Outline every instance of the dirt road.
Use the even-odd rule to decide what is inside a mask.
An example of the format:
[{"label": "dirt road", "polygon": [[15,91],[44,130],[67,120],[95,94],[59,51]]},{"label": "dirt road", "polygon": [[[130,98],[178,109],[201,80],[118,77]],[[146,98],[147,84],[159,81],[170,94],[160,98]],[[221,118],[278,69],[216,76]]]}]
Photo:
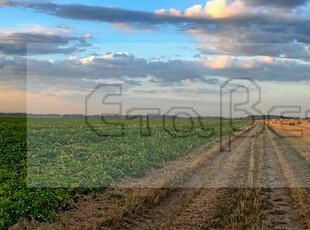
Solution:
[{"label": "dirt road", "polygon": [[74,204],[73,208],[60,213],[56,223],[48,224],[29,222],[19,225],[39,229],[171,229],[249,229],[310,229],[309,217],[310,205],[310,179],[309,162],[305,162],[299,155],[288,143],[266,127],[262,122],[258,122],[253,127],[239,134],[231,143],[231,151],[221,152],[217,141],[201,151],[189,155],[184,158],[168,164],[163,168],[152,172],[144,178],[124,182],[119,188],[111,189],[104,193],[99,195],[90,196]]},{"label": "dirt road", "polygon": [[[261,189],[260,193],[256,199],[260,199],[260,210],[256,210],[258,215],[261,215],[262,219],[248,224],[259,228],[302,229],[306,227],[303,223],[302,219],[299,215],[298,206],[290,195],[290,188],[304,187],[309,186],[309,174],[304,170],[300,170],[303,162],[293,161],[292,156],[287,157],[287,155],[291,155],[293,150],[280,141],[278,137],[261,124],[255,127],[244,137],[239,138],[233,143],[231,152],[217,154],[202,167],[194,173],[193,177],[181,186],[188,188],[186,189],[177,189],[175,193],[172,193],[155,206],[145,210],[144,214],[133,218],[124,218],[121,222],[121,227],[125,229],[141,229],[154,228],[163,229],[167,228],[186,229],[196,229],[203,228],[208,226],[212,227],[212,220],[216,215],[217,209],[221,206],[229,206],[233,204],[233,197],[231,193],[232,188],[239,190],[246,189],[242,192],[252,192],[256,189]],[[215,227],[221,228],[222,227],[238,227],[238,223],[231,223],[226,226],[219,223]],[[241,216],[248,213],[242,213],[242,207],[232,207],[239,209]],[[244,222],[239,224],[244,227]]]}]

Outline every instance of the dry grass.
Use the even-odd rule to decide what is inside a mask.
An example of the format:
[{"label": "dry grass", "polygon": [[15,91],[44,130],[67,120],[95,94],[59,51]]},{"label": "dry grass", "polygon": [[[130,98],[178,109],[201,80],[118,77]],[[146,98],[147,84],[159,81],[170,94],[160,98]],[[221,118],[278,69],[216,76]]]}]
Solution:
[{"label": "dry grass", "polygon": [[272,226],[266,216],[265,210],[269,207],[265,196],[264,195],[264,189],[261,185],[259,180],[254,180],[255,169],[259,171],[257,161],[261,161],[257,158],[262,154],[257,153],[262,150],[262,139],[257,139],[263,130],[260,130],[255,136],[251,146],[251,150],[248,165],[248,180],[249,188],[232,188],[228,189],[226,195],[221,198],[221,202],[218,207],[212,220],[208,223],[207,227],[211,229],[270,229]]},{"label": "dry grass", "polygon": [[297,206],[300,216],[302,216],[304,221],[305,226],[310,227],[310,207],[309,194],[309,190],[307,189],[298,187],[297,184],[295,177],[284,157],[280,151],[278,143],[273,139],[269,130],[268,129],[268,133],[272,142],[272,144],[275,150],[277,158],[280,164],[280,166],[285,177],[288,182],[290,190],[291,196],[297,205]]},{"label": "dry grass", "polygon": [[[144,212],[147,207],[155,205],[174,190],[180,184],[190,176],[193,171],[198,168],[204,163],[206,159],[219,151],[220,147],[219,140],[215,141],[185,156],[184,158],[169,162],[162,168],[149,173],[151,174],[143,178],[130,180],[121,182],[117,188],[109,189],[101,194],[88,196],[74,204],[76,208],[60,213],[58,220],[54,223],[40,223],[33,221],[24,221],[15,225],[12,229],[91,229],[106,229],[107,225],[110,228],[117,228],[117,225],[121,219],[134,215],[138,215]],[[232,138],[232,140],[239,138],[244,133],[251,129],[256,125],[252,125],[236,133]],[[227,136],[222,143],[226,145],[230,142]],[[208,150],[206,151],[207,146]]]},{"label": "dry grass", "polygon": [[[156,184],[151,185],[152,189],[142,189],[142,191],[133,188],[133,192],[131,194],[127,194],[126,198],[114,206],[109,212],[106,218],[102,218],[100,221],[100,227],[107,226],[116,225],[120,219],[133,214],[138,214],[143,212],[144,208],[150,205],[152,206],[160,201],[164,197],[168,194],[174,190],[170,187],[178,187],[178,184],[180,184],[190,175],[192,171],[200,167],[200,165],[204,162],[206,158],[206,154],[199,154],[198,156],[192,157],[192,161],[186,161],[186,168],[183,161],[179,166],[173,165],[174,170],[166,170],[166,174],[168,171],[168,176],[157,175],[155,180],[154,180]],[[233,138],[233,140],[237,138],[255,126],[251,126],[237,133]],[[218,144],[217,144],[211,148],[211,151],[208,151],[210,156],[218,152],[219,148]],[[223,144],[227,145],[229,142],[228,138],[225,139]],[[171,189],[163,189],[169,187]],[[151,181],[147,179],[148,183]]]},{"label": "dry grass", "polygon": [[267,120],[266,119],[265,124],[274,125],[287,125],[291,126],[303,124],[304,123],[310,121],[310,120],[306,121],[308,120],[296,119],[270,119],[272,120]]},{"label": "dry grass", "polygon": [[294,126],[291,126],[283,124],[275,124],[268,121],[265,122],[266,125],[279,135],[287,140],[293,148],[295,148],[305,160],[309,162],[310,160],[310,147],[309,149],[310,141],[310,123],[306,120],[302,120],[301,119],[302,123]]},{"label": "dry grass", "polygon": [[264,215],[264,211],[267,207],[267,203],[264,199],[263,192],[263,188],[231,188],[226,196],[222,197],[221,203],[215,213],[213,218],[207,227],[211,229],[270,229],[270,223],[262,221],[267,219]]}]

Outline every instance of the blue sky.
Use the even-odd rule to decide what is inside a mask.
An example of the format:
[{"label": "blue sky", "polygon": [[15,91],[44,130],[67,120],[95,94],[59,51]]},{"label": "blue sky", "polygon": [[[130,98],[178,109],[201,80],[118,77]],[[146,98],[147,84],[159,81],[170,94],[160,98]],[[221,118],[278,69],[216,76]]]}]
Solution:
[{"label": "blue sky", "polygon": [[[0,14],[2,19],[0,23],[1,28],[15,28],[18,30],[38,24],[45,27],[56,27],[62,25],[72,27],[75,33],[80,33],[80,34],[92,32],[94,35],[96,42],[108,42],[106,43],[115,42],[124,43],[130,42],[137,43],[144,42],[148,43],[161,42],[167,43],[168,42],[182,43],[187,42],[193,42],[192,38],[176,31],[175,28],[163,28],[162,31],[158,31],[158,36],[154,37],[153,31],[136,31],[135,35],[123,33],[107,23],[65,19],[59,18],[41,13],[33,12],[32,10],[13,7],[7,8],[0,8]],[[163,8],[168,9],[176,7],[175,1],[146,1],[114,0],[106,1],[88,0],[86,1],[52,1],[56,3],[69,4],[80,4],[94,6],[116,7],[134,10],[148,11],[152,12]],[[204,4],[204,1],[182,1],[176,5],[178,9],[185,9],[195,4]],[[13,17],[14,14],[18,17]]]},{"label": "blue sky", "polygon": [[[307,109],[309,93],[306,89],[310,84],[310,45],[310,6],[308,0],[267,2],[263,0],[250,0],[168,1],[140,1],[118,0],[100,1],[96,0],[80,1],[22,1],[0,0],[0,84],[0,112],[14,112],[25,111],[28,102],[28,112],[39,113],[83,113],[84,96],[98,84],[118,83],[123,85],[124,94],[121,99],[127,106],[146,107],[152,104],[164,110],[174,105],[193,106],[204,115],[219,115],[220,88],[222,84],[235,78],[251,78],[261,86],[263,100],[259,109],[263,113],[267,113],[271,107],[285,103],[289,106],[298,101],[304,114]],[[251,89],[250,83],[238,81],[231,84],[230,88],[242,84]],[[236,99],[242,102],[245,98],[244,92],[237,92]],[[99,108],[93,113],[101,113]],[[50,106],[41,106],[48,102]]]}]

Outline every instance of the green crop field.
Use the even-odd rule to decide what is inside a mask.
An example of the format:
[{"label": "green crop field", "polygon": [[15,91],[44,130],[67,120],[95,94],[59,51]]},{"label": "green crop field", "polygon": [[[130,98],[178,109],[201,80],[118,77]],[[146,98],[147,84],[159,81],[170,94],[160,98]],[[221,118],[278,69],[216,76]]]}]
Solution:
[{"label": "green crop field", "polygon": [[[92,129],[85,124],[85,120],[80,118],[32,118],[28,119],[22,118],[0,118],[0,228],[6,228],[24,218],[31,218],[43,221],[51,221],[56,211],[68,203],[91,191],[98,192],[103,190],[124,177],[133,177],[142,176],[149,168],[160,167],[167,161],[181,156],[204,144],[220,135],[220,120],[203,120],[199,123],[197,119],[190,122],[186,119],[178,119],[173,127],[173,119],[167,120],[164,127],[162,119],[150,119],[149,130],[143,121],[142,127],[139,120],[125,120],[123,129],[118,125],[104,125],[95,119],[89,120]],[[223,133],[228,134],[250,123],[250,121],[239,121],[235,120],[233,129],[229,126],[229,121],[224,121]],[[121,119],[112,119],[108,122],[120,123]]]}]

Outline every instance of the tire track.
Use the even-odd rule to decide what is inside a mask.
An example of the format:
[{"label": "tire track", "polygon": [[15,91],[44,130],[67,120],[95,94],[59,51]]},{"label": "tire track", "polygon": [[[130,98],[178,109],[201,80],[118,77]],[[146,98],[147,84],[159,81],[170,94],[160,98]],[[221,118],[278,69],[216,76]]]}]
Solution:
[{"label": "tire track", "polygon": [[[200,192],[199,186],[202,187],[201,182],[201,177],[194,177],[198,172],[210,162],[224,154],[219,152],[220,146],[218,139],[215,140],[177,160],[168,162],[161,168],[152,170],[145,176],[141,178],[131,179],[125,180],[117,184],[115,188],[109,188],[105,192],[86,196],[74,203],[66,210],[59,212],[55,223],[45,223],[25,220],[12,227],[12,229],[66,229],[113,229],[126,228],[127,225],[135,229],[137,219],[141,219],[141,215],[143,220],[137,223],[144,223],[141,228],[148,228],[155,221],[157,224],[160,219],[167,222],[175,215],[172,211],[180,209],[195,196]],[[236,132],[232,139],[233,146],[236,146],[242,142],[240,136],[253,130],[256,125],[251,125],[242,130]],[[147,215],[147,210],[156,207],[158,203],[161,203],[157,212],[153,215]],[[224,144],[230,143],[227,135],[224,140]],[[168,200],[164,197],[170,197]]]},{"label": "tire track", "polygon": [[256,136],[261,125],[257,125],[248,133],[248,137],[239,138],[232,143],[232,152],[218,153],[195,172],[190,179],[179,188],[164,199],[155,206],[145,210],[144,214],[136,217],[128,217],[123,219],[119,226],[121,229],[165,229],[169,228],[196,229],[202,228],[211,217],[215,210],[219,201],[227,194],[227,188],[248,186],[248,172],[250,157],[254,154],[247,154],[253,150],[256,138],[250,136]]},{"label": "tire track", "polygon": [[[121,225],[121,228],[128,229],[203,229],[210,224],[220,206],[230,206],[234,204],[234,199],[254,199],[256,203],[263,202],[267,204],[263,210],[256,210],[258,213],[263,212],[259,219],[254,222],[252,226],[276,229],[304,229],[303,227],[300,213],[297,207],[296,199],[301,201],[302,197],[292,197],[292,192],[290,188],[297,186],[296,179],[296,175],[290,170],[286,170],[292,167],[286,160],[283,155],[283,149],[287,151],[285,143],[278,143],[274,140],[274,136],[266,127],[259,124],[249,134],[249,136],[254,135],[254,138],[241,138],[233,143],[232,149],[231,153],[218,154],[192,177],[192,181],[184,184],[186,191],[182,188],[173,193],[155,207],[149,208],[146,213],[138,218],[128,217],[133,222]],[[228,214],[232,217],[225,217],[231,221],[235,216],[245,217],[241,207],[236,207]],[[242,226],[246,223],[230,223],[226,226],[237,228]],[[236,192],[231,193],[232,188],[237,188]],[[224,228],[225,224],[223,224],[219,228]],[[289,162],[294,164],[297,162]],[[250,197],[254,194],[255,197]],[[244,202],[240,200],[238,202]]]},{"label": "tire track", "polygon": [[136,180],[124,181],[125,186],[109,190],[102,194],[96,195],[95,199],[90,197],[77,203],[77,208],[68,211],[56,224],[39,224],[27,229],[310,229],[309,219],[310,211],[309,190],[299,188],[303,185],[309,185],[309,169],[304,167],[303,162],[284,140],[274,134],[261,121],[254,126],[236,136],[231,143],[231,152],[220,152],[218,143],[212,144],[208,150],[190,154],[181,160],[171,162],[147,176]]},{"label": "tire track", "polygon": [[295,188],[297,185],[296,181],[295,176],[292,172],[288,163],[284,158],[283,154],[279,146],[279,143],[276,142],[274,134],[266,127],[265,129],[264,140],[265,167],[264,174],[265,172],[264,179],[265,194],[268,204],[268,210],[265,210],[268,220],[272,225],[276,229],[303,229],[301,225],[301,220],[295,201],[291,196],[291,188]]}]

